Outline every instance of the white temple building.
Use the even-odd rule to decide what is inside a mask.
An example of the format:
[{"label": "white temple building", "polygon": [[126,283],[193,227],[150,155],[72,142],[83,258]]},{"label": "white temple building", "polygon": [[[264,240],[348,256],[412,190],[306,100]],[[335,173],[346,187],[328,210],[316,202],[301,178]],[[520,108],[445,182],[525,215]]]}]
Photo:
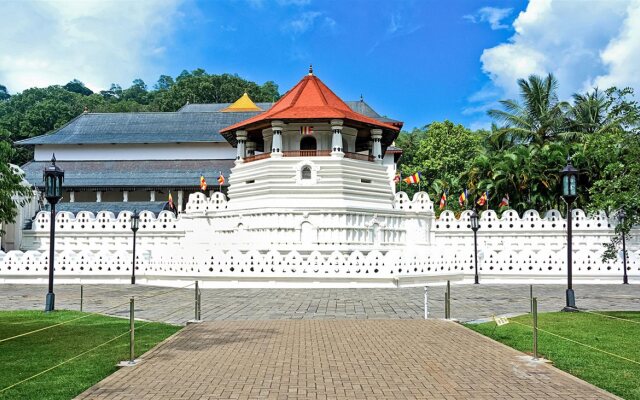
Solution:
[{"label": "white temple building", "polygon": [[[56,219],[56,276],[64,282],[127,282],[132,269],[130,220],[134,206],[142,210],[135,265],[138,283],[171,284],[200,279],[205,286],[230,287],[320,287],[421,285],[447,279],[471,282],[474,274],[473,240],[468,211],[457,217],[446,211],[436,220],[432,202],[424,191],[410,199],[403,191],[396,194],[393,179],[400,150],[392,146],[403,123],[380,116],[363,102],[345,103],[311,72],[274,104],[254,104],[246,95],[232,105],[189,105],[171,117],[159,116],[119,115],[114,118],[130,124],[116,127],[112,145],[102,135],[83,130],[81,121],[109,121],[102,115],[85,114],[56,132],[21,143],[36,146],[35,160],[24,167],[28,181],[39,187],[42,170],[54,149],[65,174],[69,209],[58,212]],[[542,216],[531,210],[521,216],[510,210],[499,216],[490,210],[481,215],[479,269],[482,281],[519,282],[542,281],[560,283],[566,279],[566,220],[554,209]],[[602,212],[590,215],[574,209],[574,275],[576,282],[615,282],[622,277],[622,262],[601,263],[602,245],[614,235],[615,222]],[[20,240],[12,240],[17,249],[0,255],[0,282],[44,282],[47,275],[50,213],[41,211],[20,232]],[[153,196],[169,190],[181,191],[187,198],[180,214],[161,210],[165,202]],[[640,241],[628,241],[630,282],[640,281]],[[199,174],[205,174],[212,190],[197,190]],[[189,121],[199,129],[187,130],[168,121]],[[222,192],[215,184],[219,171],[227,178]],[[166,137],[171,134],[183,136],[170,144]]]}]

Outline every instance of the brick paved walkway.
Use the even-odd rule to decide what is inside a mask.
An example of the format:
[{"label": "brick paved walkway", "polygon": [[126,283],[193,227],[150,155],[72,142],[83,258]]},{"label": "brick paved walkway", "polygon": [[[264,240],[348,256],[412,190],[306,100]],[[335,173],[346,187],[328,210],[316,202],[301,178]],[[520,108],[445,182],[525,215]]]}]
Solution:
[{"label": "brick paved walkway", "polygon": [[[424,288],[400,288],[396,289],[203,289],[202,294],[202,318],[207,321],[216,320],[352,319],[422,319],[424,315]],[[84,285],[84,311],[105,311],[114,315],[128,315],[128,297],[136,296],[136,316],[140,318],[183,324],[194,316],[193,307],[194,296],[193,288],[176,290],[158,287],[121,285]],[[481,285],[452,286],[452,317],[462,320],[470,320],[505,314],[521,314],[529,311],[529,287],[525,285]],[[577,303],[579,307],[595,310],[640,310],[640,291],[638,285],[575,285]],[[0,285],[0,309],[43,309],[46,287],[41,285],[6,285]],[[564,286],[557,285],[534,286],[534,291],[539,300],[539,311],[559,311],[564,305]],[[56,308],[78,310],[80,295],[79,285],[56,285]],[[430,287],[429,292],[429,315],[436,318],[443,318],[444,287]],[[108,309],[119,304],[123,306]]]},{"label": "brick paved walkway", "polygon": [[121,369],[79,396],[79,399],[316,399],[546,399],[611,399],[615,397],[547,365],[528,362],[519,352],[497,343],[452,322],[437,320],[337,320],[333,321],[218,321],[189,326],[145,355],[138,366]]}]

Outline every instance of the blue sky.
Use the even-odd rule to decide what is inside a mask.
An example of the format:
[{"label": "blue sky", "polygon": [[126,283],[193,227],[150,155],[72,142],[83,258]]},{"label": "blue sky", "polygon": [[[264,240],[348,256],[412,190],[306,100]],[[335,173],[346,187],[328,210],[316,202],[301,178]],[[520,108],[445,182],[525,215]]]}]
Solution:
[{"label": "blue sky", "polygon": [[572,93],[594,87],[625,86],[640,88],[640,0],[588,0],[588,8],[573,0],[536,0],[524,1],[458,0],[438,1],[416,0],[350,0],[338,1],[302,0],[140,0],[136,1],[86,0],[0,2],[0,14],[4,16],[0,32],[0,81],[14,93],[29,87],[62,84],[76,77],[94,89],[107,88],[113,81],[125,87],[138,76],[152,86],[160,74],[178,75],[183,69],[205,68],[210,73],[236,73],[255,82],[275,81],[283,93],[304,76],[311,62],[318,76],[345,100],[356,100],[361,96],[380,113],[405,121],[405,130],[446,119],[476,128],[490,125],[486,110],[497,106],[497,100],[517,96],[517,78],[552,72],[559,78],[561,98],[568,99]]}]

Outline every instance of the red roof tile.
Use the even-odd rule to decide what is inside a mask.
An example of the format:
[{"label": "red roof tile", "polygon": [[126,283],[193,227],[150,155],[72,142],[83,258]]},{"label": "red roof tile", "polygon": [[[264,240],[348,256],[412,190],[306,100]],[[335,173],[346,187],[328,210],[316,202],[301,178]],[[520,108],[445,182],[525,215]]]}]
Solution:
[{"label": "red roof tile", "polygon": [[258,123],[273,120],[286,120],[333,119],[340,119],[354,121],[377,127],[395,131],[399,131],[400,127],[371,118],[354,111],[321,81],[315,76],[310,74],[305,77],[268,110],[263,113],[222,129],[221,133],[247,128]]}]

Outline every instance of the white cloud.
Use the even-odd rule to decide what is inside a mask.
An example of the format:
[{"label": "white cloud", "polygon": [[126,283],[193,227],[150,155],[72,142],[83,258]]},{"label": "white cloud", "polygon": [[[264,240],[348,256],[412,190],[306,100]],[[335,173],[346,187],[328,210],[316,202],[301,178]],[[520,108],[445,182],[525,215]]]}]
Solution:
[{"label": "white cloud", "polygon": [[640,9],[640,0],[621,0],[617,1],[597,0],[590,1],[580,8],[574,1],[551,0],[530,0],[527,8],[518,15],[512,25],[515,33],[505,42],[483,51],[481,58],[483,71],[490,77],[491,83],[468,98],[468,105],[462,112],[467,115],[478,115],[479,123],[486,123],[486,108],[495,108],[498,99],[517,98],[519,90],[516,81],[532,74],[545,75],[552,72],[559,81],[559,98],[568,101],[573,93],[589,90],[595,86],[605,89],[611,86],[632,87],[640,94]]},{"label": "white cloud", "polygon": [[513,12],[513,8],[481,7],[475,14],[471,15],[466,15],[462,17],[474,23],[478,23],[485,22],[489,23],[492,30],[504,29],[508,29],[510,27],[507,25],[502,23],[502,20],[509,16]]},{"label": "white cloud", "polygon": [[0,15],[4,15],[0,29],[0,82],[8,87],[11,92],[20,91],[30,87],[65,83],[75,78],[82,80],[92,89],[107,89],[113,81],[126,86],[136,77],[156,75],[161,72],[157,65],[166,51],[166,40],[181,17],[179,7],[183,0],[139,0],[135,1],[79,0],[62,2],[56,1],[0,2]]},{"label": "white cloud", "polygon": [[290,20],[282,26],[282,31],[296,35],[302,34],[313,29],[316,26],[320,26],[328,31],[333,31],[338,23],[333,18],[326,16],[323,12],[315,11],[308,11],[302,13]]}]

